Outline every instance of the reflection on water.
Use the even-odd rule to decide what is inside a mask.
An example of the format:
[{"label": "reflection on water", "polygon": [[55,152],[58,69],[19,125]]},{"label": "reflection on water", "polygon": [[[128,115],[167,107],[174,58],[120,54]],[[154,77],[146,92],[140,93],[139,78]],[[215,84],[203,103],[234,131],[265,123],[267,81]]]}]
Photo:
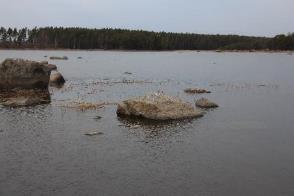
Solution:
[{"label": "reflection on water", "polygon": [[[294,167],[294,156],[292,149],[294,139],[294,106],[293,55],[258,53],[168,52],[138,52],[78,51],[2,51],[0,55],[0,60],[9,57],[19,57],[34,60],[48,60],[46,56],[69,56],[69,61],[48,61],[57,64],[59,70],[68,81],[63,88],[50,88],[52,104],[23,108],[0,108],[0,195],[170,195],[293,195]],[[98,109],[83,110],[61,107],[59,105],[73,102],[100,103],[116,103],[128,98],[140,96],[162,90],[167,94],[179,97],[191,103],[202,97],[214,100],[220,107],[214,110],[207,110],[204,118],[157,123],[135,119],[129,120],[116,117],[116,104],[110,104]],[[185,88],[206,88],[212,94],[194,95],[183,93]],[[83,135],[88,132],[98,132],[104,134],[90,137]]]},{"label": "reflection on water", "polygon": [[177,134],[192,126],[192,122],[196,120],[195,119],[191,119],[179,121],[172,121],[158,122],[153,120],[135,119],[129,119],[118,117],[119,122],[122,123],[118,126],[128,128],[130,132],[140,138],[143,138],[146,143],[150,141],[157,140],[161,138],[163,138],[167,139],[175,134]]}]

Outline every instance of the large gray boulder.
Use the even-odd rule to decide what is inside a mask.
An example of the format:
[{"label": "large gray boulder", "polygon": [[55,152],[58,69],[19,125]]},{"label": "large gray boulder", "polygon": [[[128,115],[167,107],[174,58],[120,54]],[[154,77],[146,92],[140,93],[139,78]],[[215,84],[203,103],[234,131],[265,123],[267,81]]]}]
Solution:
[{"label": "large gray boulder", "polygon": [[29,106],[41,104],[50,103],[50,95],[48,90],[48,86],[50,77],[51,70],[48,66],[48,62],[38,62],[20,59],[7,59],[0,64],[0,104],[6,106],[10,106],[14,107],[21,106]]},{"label": "large gray boulder", "polygon": [[50,75],[50,70],[45,62],[39,62],[20,59],[7,59],[0,64],[0,91],[5,91],[15,89],[39,89],[43,90],[48,88],[49,81]]},{"label": "large gray boulder", "polygon": [[190,118],[203,117],[203,112],[194,108],[193,106],[177,98],[168,96],[163,94],[159,94],[155,93],[157,94],[152,94],[148,96],[140,97],[126,100],[118,104],[117,111],[117,116],[128,117],[137,117],[154,120],[173,120]]}]

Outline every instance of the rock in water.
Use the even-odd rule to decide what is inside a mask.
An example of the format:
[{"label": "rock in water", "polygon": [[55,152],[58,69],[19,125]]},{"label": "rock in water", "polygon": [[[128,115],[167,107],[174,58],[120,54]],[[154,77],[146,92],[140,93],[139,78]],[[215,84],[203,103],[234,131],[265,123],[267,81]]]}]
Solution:
[{"label": "rock in water", "polygon": [[49,62],[38,62],[20,59],[7,59],[0,64],[0,104],[6,106],[10,106],[14,107],[19,106],[28,106],[47,103],[50,103],[50,95],[48,89],[49,80],[51,71],[47,66]]},{"label": "rock in water", "polygon": [[56,71],[52,73],[51,72],[50,79],[50,85],[53,86],[62,86],[65,82],[65,80],[61,73],[60,73]]},{"label": "rock in water", "polygon": [[179,99],[162,94],[157,94],[152,94],[148,96],[140,97],[132,99],[126,100],[118,104],[117,113],[118,116],[132,117],[137,117],[154,120],[173,120],[190,118],[203,117],[203,112],[196,109],[188,103],[186,103]]},{"label": "rock in water", "polygon": [[219,107],[217,104],[205,98],[202,98],[196,101],[196,106],[202,108],[214,108]]},{"label": "rock in water", "polygon": [[53,60],[68,60],[68,57],[66,56],[59,57],[57,56],[51,56],[50,59]]},{"label": "rock in water", "polygon": [[49,80],[50,74],[50,70],[44,62],[38,62],[20,59],[7,59],[0,64],[0,91],[6,90],[11,90],[16,88],[23,89],[37,89],[41,90],[48,89]]},{"label": "rock in water", "polygon": [[198,94],[211,93],[210,91],[203,89],[191,88],[187,88],[189,89],[185,89],[184,92],[191,94]]},{"label": "rock in water", "polygon": [[93,131],[95,132],[91,132],[85,133],[85,135],[90,136],[100,135],[104,135],[104,133],[103,132],[99,132]]},{"label": "rock in water", "polygon": [[14,97],[16,98],[11,98],[6,101],[2,103],[3,106],[14,107],[28,106],[32,106],[42,104],[50,103],[51,102],[47,99],[42,99],[39,97]]}]

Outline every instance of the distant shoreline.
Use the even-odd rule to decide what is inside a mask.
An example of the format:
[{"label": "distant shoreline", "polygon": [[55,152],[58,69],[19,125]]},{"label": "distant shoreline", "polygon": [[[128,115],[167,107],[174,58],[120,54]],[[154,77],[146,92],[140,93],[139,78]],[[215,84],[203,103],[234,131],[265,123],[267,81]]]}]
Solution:
[{"label": "distant shoreline", "polygon": [[200,52],[209,52],[224,53],[228,52],[233,53],[293,53],[294,55],[294,50],[134,50],[114,49],[76,49],[58,48],[0,48],[0,51],[7,50],[27,51],[31,50],[34,51],[38,51],[36,50],[43,51],[101,51],[124,52]]}]

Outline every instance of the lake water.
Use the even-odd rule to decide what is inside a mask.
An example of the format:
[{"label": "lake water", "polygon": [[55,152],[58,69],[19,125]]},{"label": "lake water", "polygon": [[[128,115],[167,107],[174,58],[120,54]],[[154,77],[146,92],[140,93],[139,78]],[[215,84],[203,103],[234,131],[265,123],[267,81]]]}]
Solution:
[{"label": "lake water", "polygon": [[[95,51],[27,51],[0,50],[0,61],[8,57],[36,60],[48,60],[48,56],[68,56],[70,60],[64,61],[49,60],[49,63],[56,64],[68,82],[62,89],[50,88],[52,104],[26,108],[0,108],[0,196],[21,195],[182,195],[245,195],[288,195],[294,195],[294,56],[286,53],[225,53],[203,52],[130,52]],[[209,98],[220,105],[219,109],[209,110],[203,118],[187,121],[156,124],[137,121],[130,122],[116,117],[116,105],[110,105],[100,109],[84,111],[74,108],[62,107],[72,102],[114,102],[151,93],[161,91],[192,103],[197,99],[203,97]],[[211,90],[212,94],[198,95],[187,95],[183,90],[190,87],[197,87]],[[83,135],[90,131],[97,131],[105,134],[91,137]],[[135,129],[131,125],[141,125]],[[103,119],[95,119],[99,115]],[[133,73],[128,75],[123,72]]]}]

